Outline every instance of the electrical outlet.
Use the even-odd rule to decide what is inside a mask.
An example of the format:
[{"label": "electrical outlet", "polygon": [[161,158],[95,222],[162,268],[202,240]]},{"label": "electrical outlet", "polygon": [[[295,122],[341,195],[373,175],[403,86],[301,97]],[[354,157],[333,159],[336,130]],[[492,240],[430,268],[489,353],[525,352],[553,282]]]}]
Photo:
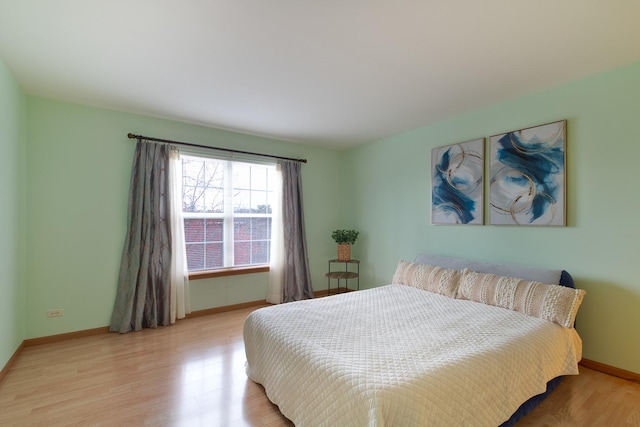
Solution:
[{"label": "electrical outlet", "polygon": [[54,309],[46,311],[47,317],[51,318],[56,317],[62,317],[64,314],[64,310],[62,309]]}]

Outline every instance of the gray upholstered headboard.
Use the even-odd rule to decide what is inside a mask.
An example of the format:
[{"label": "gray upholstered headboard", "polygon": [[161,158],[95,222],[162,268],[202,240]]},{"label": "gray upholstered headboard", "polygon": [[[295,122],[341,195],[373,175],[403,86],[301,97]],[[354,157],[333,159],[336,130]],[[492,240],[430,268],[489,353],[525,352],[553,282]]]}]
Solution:
[{"label": "gray upholstered headboard", "polygon": [[569,273],[563,270],[545,269],[518,266],[512,265],[491,263],[468,260],[460,258],[421,253],[415,258],[414,262],[459,270],[466,268],[477,272],[494,274],[502,276],[508,276],[520,278],[530,281],[534,281],[551,284],[559,284],[574,288],[575,286]]}]

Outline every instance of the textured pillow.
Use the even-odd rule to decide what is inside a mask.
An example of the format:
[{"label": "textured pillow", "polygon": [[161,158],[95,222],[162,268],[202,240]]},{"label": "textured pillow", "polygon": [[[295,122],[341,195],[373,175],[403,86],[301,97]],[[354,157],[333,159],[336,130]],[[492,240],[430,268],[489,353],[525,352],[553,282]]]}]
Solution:
[{"label": "textured pillow", "polygon": [[392,280],[392,284],[402,284],[422,289],[449,297],[455,298],[459,283],[461,273],[457,270],[428,265],[409,262],[401,260],[398,264],[397,268]]},{"label": "textured pillow", "polygon": [[456,298],[480,302],[486,304],[505,308],[553,322],[568,328],[573,327],[578,309],[586,292],[580,289],[574,289],[558,285],[552,285],[511,277],[480,273],[465,269],[462,274]]}]

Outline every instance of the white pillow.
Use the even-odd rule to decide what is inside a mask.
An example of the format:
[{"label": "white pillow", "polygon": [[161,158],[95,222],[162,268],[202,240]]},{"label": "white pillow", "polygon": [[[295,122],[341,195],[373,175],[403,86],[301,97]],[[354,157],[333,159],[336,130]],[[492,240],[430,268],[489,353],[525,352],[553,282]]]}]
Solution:
[{"label": "white pillow", "polygon": [[457,298],[479,302],[486,304],[505,308],[553,322],[568,328],[572,328],[580,305],[586,292],[580,289],[575,289],[559,285],[553,285],[511,277],[480,273],[465,268],[462,274],[457,292]]},{"label": "white pillow", "polygon": [[392,284],[402,284],[422,289],[449,297],[455,298],[460,279],[460,273],[458,270],[450,269],[424,264],[419,264],[402,260],[398,263],[397,268],[392,280]]}]

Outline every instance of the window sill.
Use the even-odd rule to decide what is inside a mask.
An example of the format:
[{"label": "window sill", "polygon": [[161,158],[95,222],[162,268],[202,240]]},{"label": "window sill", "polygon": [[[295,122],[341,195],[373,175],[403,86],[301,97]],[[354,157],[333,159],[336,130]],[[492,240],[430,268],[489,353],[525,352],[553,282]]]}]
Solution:
[{"label": "window sill", "polygon": [[258,273],[271,271],[268,265],[263,266],[237,267],[212,270],[197,271],[189,273],[189,280],[196,280],[210,278],[229,276],[248,274]]}]

